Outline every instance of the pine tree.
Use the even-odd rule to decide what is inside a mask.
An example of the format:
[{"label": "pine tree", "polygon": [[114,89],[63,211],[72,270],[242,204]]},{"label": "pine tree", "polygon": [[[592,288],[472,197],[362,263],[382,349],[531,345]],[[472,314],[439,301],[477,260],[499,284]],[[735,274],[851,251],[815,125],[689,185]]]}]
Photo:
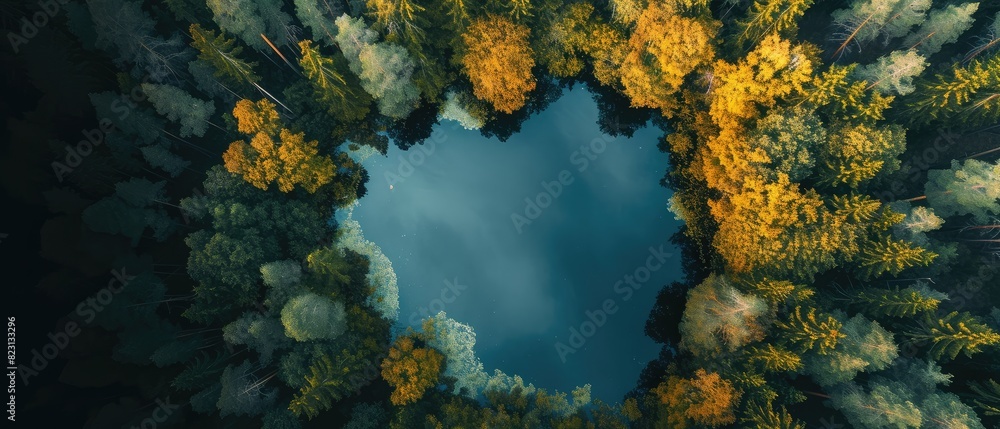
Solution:
[{"label": "pine tree", "polygon": [[182,89],[170,85],[142,84],[141,88],[159,114],[171,121],[180,124],[180,137],[203,136],[207,130],[210,118],[215,112],[214,102],[210,100],[201,100],[194,97]]},{"label": "pine tree", "polygon": [[859,303],[871,314],[882,315],[899,318],[906,317],[912,317],[922,313],[935,311],[942,300],[947,299],[947,295],[930,289],[923,281],[903,289],[880,289],[866,288],[855,293],[852,297],[854,301]]},{"label": "pine tree", "polygon": [[772,344],[768,344],[763,347],[750,347],[748,350],[750,361],[759,364],[764,370],[772,372],[786,372],[784,371],[798,372],[802,367],[801,357],[797,354],[793,352]]},{"label": "pine tree", "polygon": [[945,170],[930,170],[927,175],[927,182],[925,186],[925,195],[930,206],[941,216],[972,215],[977,222],[985,223],[993,216],[1000,216],[1000,160],[992,164],[974,159],[969,159],[961,163],[956,160],[952,160],[952,168]]},{"label": "pine tree", "polygon": [[747,416],[742,420],[746,423],[751,424],[750,428],[757,429],[805,429],[806,427],[804,423],[794,418],[783,405],[779,410],[775,410],[771,405],[760,405],[755,401],[751,401],[747,406]]},{"label": "pine tree", "polygon": [[747,12],[747,16],[736,24],[739,35],[736,40],[741,45],[754,44],[766,35],[772,33],[777,33],[787,38],[794,37],[797,30],[797,22],[812,5],[815,0],[755,0]]},{"label": "pine tree", "polygon": [[857,188],[863,184],[878,177],[887,175],[899,169],[900,161],[896,158],[906,149],[905,130],[898,126],[883,126],[877,127],[860,124],[841,126],[831,132],[827,145],[823,145],[818,157],[820,164],[820,180],[824,183],[833,186],[846,185],[852,188]]},{"label": "pine tree", "polygon": [[974,19],[972,15],[978,10],[979,2],[975,3],[966,3],[959,5],[948,5],[943,8],[931,11],[928,18],[917,31],[913,32],[903,41],[903,45],[909,49],[915,49],[923,56],[930,56],[940,51],[943,45],[955,42],[960,36],[972,26]]},{"label": "pine tree", "polygon": [[950,71],[920,83],[917,90],[908,105],[911,112],[908,116],[912,123],[923,124],[935,121],[951,121],[958,120],[970,127],[995,123],[1000,119],[1000,63],[1000,55],[996,54],[984,60],[975,60],[967,65],[955,64]]},{"label": "pine tree", "polygon": [[889,235],[867,243],[862,248],[858,261],[862,276],[866,278],[875,278],[887,273],[894,276],[908,268],[928,265],[936,258],[937,254],[905,241],[892,239]]},{"label": "pine tree", "polygon": [[798,305],[790,315],[787,322],[777,321],[776,326],[783,330],[784,337],[797,346],[802,352],[815,348],[819,354],[824,354],[833,349],[841,338],[845,336],[841,331],[842,323],[830,315],[817,314],[816,308],[810,307],[805,316],[802,315],[802,309]]},{"label": "pine tree", "polygon": [[200,59],[212,65],[215,71],[215,77],[226,78],[229,83],[249,82],[254,84],[260,80],[253,70],[257,63],[247,62],[239,58],[243,48],[239,46],[234,46],[235,40],[226,38],[224,32],[216,36],[214,31],[204,29],[196,23],[190,26],[189,32],[192,39],[191,46],[198,50]]},{"label": "pine tree", "polygon": [[368,360],[376,357],[367,355],[361,350],[353,352],[344,350],[335,356],[323,355],[312,362],[305,377],[305,382],[289,404],[289,410],[299,416],[306,415],[310,420],[323,411],[329,409],[341,399],[354,393],[354,389],[361,387],[356,383],[352,383],[351,375],[356,374],[372,363]]},{"label": "pine tree", "polygon": [[857,68],[856,75],[869,83],[867,89],[874,89],[884,94],[891,94],[906,95],[915,91],[914,78],[920,75],[928,65],[925,57],[912,50],[906,51],[893,51],[889,55],[881,57],[875,63]]},{"label": "pine tree", "polygon": [[313,86],[317,98],[328,107],[330,113],[339,120],[348,121],[359,120],[367,114],[369,100],[366,94],[354,90],[331,58],[323,56],[316,47],[312,46],[311,41],[305,39],[299,43],[302,56],[299,60],[300,65]]},{"label": "pine tree", "polygon": [[172,387],[183,390],[193,390],[206,388],[216,381],[226,366],[225,364],[227,357],[221,352],[217,352],[213,354],[203,352],[186,366],[171,382]]},{"label": "pine tree", "polygon": [[969,387],[978,396],[973,402],[988,415],[996,416],[1000,415],[1000,384],[992,379],[981,382],[970,382]]},{"label": "pine tree", "polygon": [[967,312],[961,313],[954,311],[943,317],[935,319],[929,317],[923,324],[920,330],[908,332],[908,336],[915,341],[926,341],[931,343],[930,355],[936,360],[954,360],[960,352],[969,357],[980,351],[982,347],[1000,344],[1000,334],[984,324]]}]

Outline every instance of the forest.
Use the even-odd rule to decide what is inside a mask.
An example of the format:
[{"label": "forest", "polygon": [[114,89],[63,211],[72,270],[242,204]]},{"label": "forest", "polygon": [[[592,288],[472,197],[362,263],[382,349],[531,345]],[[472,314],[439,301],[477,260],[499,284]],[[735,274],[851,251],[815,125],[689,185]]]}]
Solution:
[{"label": "forest", "polygon": [[[55,303],[38,314],[86,327],[46,370],[21,349],[20,380],[53,385],[21,398],[22,413],[41,412],[48,401],[66,400],[65,412],[96,428],[139,427],[165,399],[180,406],[155,423],[161,428],[705,428],[1000,428],[1000,47],[1000,3],[989,0],[481,0],[45,0],[4,4],[0,11],[10,49],[2,51],[7,79],[21,79],[1,101],[9,147],[0,168],[4,186],[42,232],[33,237],[46,271],[32,292]],[[599,106],[602,132],[627,136],[650,122],[666,132],[659,146],[672,163],[660,184],[675,192],[665,205],[685,226],[670,240],[683,250],[684,281],[661,286],[644,332],[663,347],[623,398],[591,398],[589,384],[563,393],[498,370],[489,373],[476,356],[474,328],[441,313],[422,319],[420,329],[400,329],[397,280],[390,261],[350,215],[370,180],[360,161],[386,154],[390,143],[405,150],[425,143],[436,124],[450,120],[502,142],[519,132],[521,124],[574,86],[586,86]],[[124,286],[108,290],[114,272]]]}]

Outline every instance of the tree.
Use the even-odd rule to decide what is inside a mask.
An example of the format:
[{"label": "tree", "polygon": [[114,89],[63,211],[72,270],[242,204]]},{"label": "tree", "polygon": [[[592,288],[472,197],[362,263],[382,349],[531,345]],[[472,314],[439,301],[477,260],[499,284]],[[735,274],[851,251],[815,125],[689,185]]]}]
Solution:
[{"label": "tree", "polygon": [[441,352],[446,358],[444,376],[455,378],[453,394],[462,394],[475,398],[485,385],[487,377],[482,364],[473,349],[476,342],[476,335],[472,328],[468,325],[460,323],[450,318],[443,311],[423,321],[423,329],[427,345]]},{"label": "tree", "polygon": [[142,2],[123,0],[87,2],[91,15],[93,27],[97,34],[95,46],[115,55],[116,61],[123,69],[131,71],[134,76],[149,76],[155,83],[179,76],[178,66],[185,63],[184,44],[178,35],[167,39],[156,36],[154,30],[156,23],[142,8]]},{"label": "tree", "polygon": [[902,428],[916,428],[921,427],[922,417],[920,409],[915,405],[912,393],[897,382],[873,383],[873,387],[867,392],[862,388],[852,383],[847,384],[831,392],[831,404],[843,413],[853,428],[879,428],[891,426]]},{"label": "tree", "polygon": [[[373,339],[367,338],[354,350],[344,349],[336,353],[320,346],[313,347],[308,368],[302,377],[297,377],[295,387],[299,387],[299,391],[289,403],[289,410],[299,416],[306,415],[310,420],[333,406],[343,398],[355,393],[362,385],[361,380],[365,380],[364,374],[371,366],[373,361],[378,358],[372,350]],[[287,358],[282,366],[298,367],[296,360]],[[306,348],[312,344],[302,344]],[[295,368],[297,373],[301,368]]]},{"label": "tree", "polygon": [[382,377],[394,388],[389,400],[395,405],[404,405],[415,402],[421,398],[426,390],[436,384],[444,361],[444,356],[432,348],[416,347],[412,338],[404,336],[397,339],[389,351],[389,355],[382,363]]},{"label": "tree", "polygon": [[285,334],[296,341],[327,340],[336,338],[346,330],[346,315],[344,305],[313,293],[305,293],[290,300],[281,310],[281,323],[285,329]]},{"label": "tree", "polygon": [[863,246],[857,262],[864,278],[875,278],[887,273],[895,276],[907,268],[929,265],[938,255],[934,253],[905,241],[892,239],[891,237],[886,236],[867,243]]},{"label": "tree", "polygon": [[947,299],[947,295],[933,290],[922,280],[903,289],[878,289],[868,288],[862,289],[852,295],[852,299],[859,304],[871,314],[901,318],[906,317],[912,317],[922,313],[935,311],[941,301]]},{"label": "tree", "polygon": [[978,396],[973,402],[984,411],[986,415],[1000,415],[1000,383],[991,379],[981,382],[970,382],[969,388]]},{"label": "tree", "polygon": [[941,216],[971,215],[978,222],[985,222],[992,216],[1000,215],[1000,161],[992,164],[974,159],[968,159],[962,163],[953,159],[951,169],[943,170],[932,170],[928,172],[925,193],[929,205]]},{"label": "tree", "polygon": [[384,115],[399,119],[404,118],[416,107],[420,92],[415,85],[412,77],[415,65],[408,51],[401,46],[386,42],[377,43],[377,34],[367,27],[362,19],[349,17],[345,14],[335,20],[338,32],[335,38],[344,56],[348,60],[351,71],[360,78],[361,85],[378,103],[379,111]]},{"label": "tree", "polygon": [[465,93],[458,93],[450,90],[446,95],[438,117],[439,120],[452,120],[458,122],[464,128],[468,130],[477,130],[481,128],[485,125],[485,113],[474,108],[469,101],[470,96]]},{"label": "tree", "polygon": [[785,349],[779,346],[777,347],[773,344],[769,343],[762,347],[749,347],[748,352],[750,361],[759,364],[765,371],[776,372],[786,372],[784,371],[798,372],[802,367],[802,360],[800,356],[794,352]]},{"label": "tree", "polygon": [[302,275],[301,265],[297,261],[291,260],[285,260],[281,261],[277,261],[264,264],[259,268],[265,285],[274,288],[283,288],[292,286],[300,282]]},{"label": "tree", "polygon": [[906,95],[916,90],[913,79],[921,74],[928,64],[925,57],[913,50],[906,51],[894,51],[887,56],[880,57],[876,63],[854,69],[858,78],[869,82],[868,89],[873,88],[884,94],[891,94]]},{"label": "tree", "polygon": [[671,376],[657,387],[653,392],[666,407],[669,413],[668,421],[669,427],[682,428],[691,427],[691,423],[713,427],[731,424],[735,422],[734,410],[741,395],[728,380],[724,379],[717,373],[699,369],[694,372],[694,378],[688,379]]},{"label": "tree", "polygon": [[162,145],[153,145],[140,148],[140,150],[146,160],[151,166],[159,168],[168,173],[171,178],[175,178],[183,172],[192,162],[185,160],[171,152]]},{"label": "tree", "polygon": [[368,283],[375,290],[368,296],[367,303],[384,318],[388,320],[395,320],[398,314],[399,304],[397,279],[391,262],[376,244],[365,239],[359,223],[352,219],[348,219],[340,224],[336,244],[338,248],[351,250],[368,258],[369,264],[369,270],[366,279]]},{"label": "tree", "polygon": [[314,193],[321,187],[331,182],[335,173],[335,166],[328,155],[318,156],[318,141],[305,142],[304,133],[293,133],[283,128],[280,133],[280,144],[276,144],[271,137],[263,133],[256,133],[248,146],[244,141],[234,141],[223,155],[227,170],[242,177],[254,186],[264,190],[268,189],[269,185],[276,182],[279,190],[286,193],[292,191],[297,184],[310,193]]},{"label": "tree", "polygon": [[154,240],[165,241],[176,228],[176,224],[162,207],[154,204],[162,204],[168,200],[164,190],[166,181],[154,182],[141,178],[132,178],[115,184],[115,193],[96,202],[85,209],[82,214],[82,220],[92,231],[110,234],[120,234],[130,238],[133,246],[139,242],[147,228],[152,230]]},{"label": "tree", "polygon": [[274,352],[290,346],[292,342],[290,338],[285,335],[285,329],[280,320],[264,316],[257,312],[251,311],[246,313],[238,319],[230,323],[223,328],[223,336],[227,343],[234,345],[245,345],[259,353],[261,364],[270,364]]},{"label": "tree", "polygon": [[833,24],[836,29],[832,37],[834,41],[842,42],[833,56],[840,56],[852,43],[862,46],[866,45],[881,36],[888,40],[906,35],[913,26],[922,23],[926,16],[926,10],[931,6],[931,0],[856,0],[851,4],[850,8],[833,11]]},{"label": "tree", "polygon": [[593,18],[594,8],[590,3],[575,3],[567,6],[545,31],[541,43],[537,43],[535,48],[540,64],[546,67],[550,74],[559,78],[566,78],[576,76],[584,67],[586,53],[591,43],[591,34],[595,19]]},{"label": "tree", "polygon": [[261,36],[265,35],[279,45],[287,44],[292,39],[289,28],[291,21],[291,17],[281,10],[282,2],[278,0],[263,0],[259,1],[239,0],[208,0],[207,4],[213,13],[214,19],[221,29],[242,39],[247,45],[262,51],[270,48]]},{"label": "tree", "polygon": [[791,182],[799,182],[811,175],[814,166],[817,149],[823,146],[827,138],[826,131],[818,117],[805,109],[793,108],[786,110],[776,110],[756,122],[756,127],[746,136],[752,149],[751,162],[763,177],[775,182],[779,173],[786,174]]},{"label": "tree", "polygon": [[981,55],[992,52],[998,47],[1000,47],[1000,11],[993,18],[992,24],[987,27],[984,35],[977,38],[975,47],[968,52],[964,58],[964,62],[970,61]]},{"label": "tree", "polygon": [[327,107],[331,115],[346,122],[362,119],[368,112],[369,99],[366,94],[355,91],[344,75],[339,69],[333,59],[323,56],[316,47],[312,46],[311,41],[304,40],[299,43],[302,56],[299,60],[299,63],[312,85],[317,99]]},{"label": "tree", "polygon": [[842,332],[842,323],[831,315],[817,314],[816,308],[809,308],[808,312],[803,316],[801,306],[796,306],[786,322],[778,321],[776,326],[782,329],[784,337],[790,342],[796,345],[802,352],[815,348],[818,354],[825,354],[834,349],[840,339],[846,335]]},{"label": "tree", "polygon": [[949,72],[937,75],[932,79],[920,82],[916,93],[908,104],[911,113],[909,117],[912,123],[923,124],[935,121],[943,121],[960,120],[966,126],[970,127],[996,123],[1000,118],[1000,59],[1000,55],[994,55],[985,60],[974,60],[967,65],[955,64]]},{"label": "tree", "polygon": [[943,317],[934,319],[929,316],[922,325],[921,329],[908,332],[907,334],[913,341],[925,341],[931,344],[929,354],[936,360],[954,360],[960,352],[969,357],[980,351],[982,347],[1000,343],[1000,335],[967,312],[961,313],[954,311]]},{"label": "tree", "polygon": [[742,346],[763,336],[763,328],[758,321],[768,308],[765,302],[755,296],[741,293],[730,285],[726,277],[711,275],[705,281],[690,290],[680,326],[682,337],[682,345],[697,356],[709,356],[726,350],[733,351]]},{"label": "tree", "polygon": [[966,31],[971,27],[974,20],[972,16],[978,9],[979,3],[966,3],[959,5],[948,5],[943,8],[932,10],[928,18],[917,31],[913,32],[903,41],[903,45],[911,49],[915,49],[924,56],[930,56],[940,51],[943,45],[955,42]]},{"label": "tree", "polygon": [[248,135],[252,135],[262,133],[272,137],[277,136],[281,127],[281,121],[274,104],[266,99],[262,99],[256,102],[244,99],[240,99],[236,104],[233,110],[233,115],[237,122],[237,128],[239,132]]},{"label": "tree", "polygon": [[242,416],[255,416],[261,414],[275,402],[278,393],[276,389],[265,389],[264,386],[270,377],[260,380],[255,373],[255,369],[248,360],[239,365],[226,367],[220,379],[221,385],[221,390],[217,404],[220,416],[225,417],[229,415]]},{"label": "tree", "polygon": [[650,2],[638,19],[634,30],[628,42],[629,50],[622,65],[621,78],[625,93],[632,101],[633,105],[660,109],[667,117],[672,116],[677,104],[674,94],[680,90],[686,76],[700,66],[709,63],[715,56],[712,40],[717,30],[716,24],[682,16],[676,8],[668,3]]},{"label": "tree", "polygon": [[142,84],[142,89],[159,114],[165,117],[169,120],[181,124],[179,133],[181,137],[197,136],[202,137],[206,131],[211,117],[215,111],[214,103],[210,100],[205,101],[193,97],[184,90],[170,85]]},{"label": "tree", "polygon": [[736,24],[739,35],[736,40],[741,45],[754,44],[765,36],[771,33],[776,33],[785,37],[793,37],[797,29],[797,20],[803,16],[806,10],[812,6],[814,0],[755,0],[747,12],[747,16]]},{"label": "tree", "polygon": [[335,24],[335,19],[345,13],[341,2],[325,0],[295,0],[295,14],[303,24],[311,30],[313,39],[324,43],[330,46],[336,42],[334,36],[337,31]]},{"label": "tree", "polygon": [[906,149],[905,129],[898,126],[885,126],[877,127],[860,124],[839,127],[830,133],[827,145],[823,145],[818,155],[821,167],[820,172],[821,180],[833,186],[844,184],[856,189],[862,184],[878,177],[883,177],[899,169],[900,161],[896,158]]},{"label": "tree", "polygon": [[898,349],[893,339],[893,335],[878,324],[860,315],[856,315],[843,324],[841,331],[843,336],[832,350],[825,354],[808,355],[805,360],[805,370],[819,385],[828,387],[854,379],[859,372],[873,372],[887,368],[898,355]]},{"label": "tree", "polygon": [[254,83],[260,80],[253,70],[257,63],[245,61],[238,57],[242,52],[242,46],[234,46],[236,40],[225,38],[224,32],[216,35],[214,31],[203,29],[199,24],[195,23],[190,26],[189,32],[192,39],[191,46],[198,50],[198,58],[213,66],[215,76],[219,78],[226,78],[228,82],[234,83],[247,82]]},{"label": "tree", "polygon": [[516,24],[508,19],[500,16],[491,14],[472,23],[462,35],[464,53],[461,57],[462,70],[472,83],[474,96],[492,104],[497,111],[511,113],[523,107],[527,99],[527,93],[535,89],[535,79],[531,71],[535,64],[534,54],[528,42],[530,31],[526,26]]}]

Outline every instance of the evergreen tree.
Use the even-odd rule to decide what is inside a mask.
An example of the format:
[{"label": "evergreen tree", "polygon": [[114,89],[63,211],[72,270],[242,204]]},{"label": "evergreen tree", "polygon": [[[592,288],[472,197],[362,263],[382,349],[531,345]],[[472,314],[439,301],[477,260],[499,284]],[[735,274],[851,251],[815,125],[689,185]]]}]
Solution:
[{"label": "evergreen tree", "polygon": [[978,352],[984,347],[1000,343],[1000,335],[967,312],[961,313],[954,311],[944,316],[936,319],[928,317],[919,330],[911,331],[907,334],[912,340],[929,342],[931,346],[929,353],[935,360],[954,360],[960,352],[969,357]]},{"label": "evergreen tree", "polygon": [[247,82],[254,83],[259,81],[259,77],[254,72],[255,63],[245,61],[239,58],[243,48],[235,45],[235,39],[226,39],[223,32],[216,36],[214,31],[204,29],[196,23],[190,26],[189,32],[192,39],[191,46],[199,51],[198,59],[212,65],[216,77],[223,78],[232,83]]},{"label": "evergreen tree", "polygon": [[196,136],[200,137],[204,135],[207,130],[211,117],[215,111],[214,103],[210,100],[200,100],[193,97],[184,90],[170,85],[142,84],[142,89],[159,114],[171,121],[180,124],[180,137]]}]

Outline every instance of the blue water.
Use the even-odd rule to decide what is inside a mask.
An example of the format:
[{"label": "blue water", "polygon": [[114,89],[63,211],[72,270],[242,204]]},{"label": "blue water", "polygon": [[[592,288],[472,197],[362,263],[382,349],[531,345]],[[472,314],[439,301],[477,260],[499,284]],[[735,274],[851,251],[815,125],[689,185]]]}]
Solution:
[{"label": "blue water", "polygon": [[[643,366],[657,355],[660,347],[643,334],[644,324],[660,287],[681,277],[679,251],[668,243],[669,236],[681,225],[665,207],[671,192],[658,185],[668,166],[668,156],[656,150],[663,131],[649,125],[630,138],[604,136],[596,125],[597,108],[585,88],[565,92],[560,99],[524,123],[521,132],[502,142],[459,127],[453,121],[442,121],[429,141],[404,152],[391,145],[387,157],[373,157],[364,162],[371,178],[367,193],[354,213],[368,239],[376,243],[391,260],[399,280],[400,324],[417,326],[423,314],[445,310],[449,317],[473,327],[479,337],[475,349],[490,375],[496,367],[545,389],[567,391],[590,382],[594,398],[616,403],[634,385]],[[546,207],[526,210],[526,197]],[[615,313],[599,316],[605,304]],[[629,286],[625,276],[639,275]],[[650,246],[664,262],[651,257]],[[511,220],[516,213],[524,219]]]}]

